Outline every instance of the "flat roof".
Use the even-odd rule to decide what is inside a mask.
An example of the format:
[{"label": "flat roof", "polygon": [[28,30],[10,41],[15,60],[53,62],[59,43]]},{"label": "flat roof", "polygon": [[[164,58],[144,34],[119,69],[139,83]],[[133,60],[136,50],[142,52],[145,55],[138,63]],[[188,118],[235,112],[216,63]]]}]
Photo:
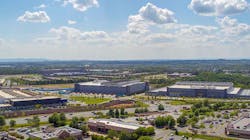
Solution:
[{"label": "flat roof", "polygon": [[58,136],[62,131],[66,131],[71,134],[79,133],[83,132],[81,130],[66,126],[64,126],[62,127],[54,128],[53,130],[49,131],[43,130],[45,131],[41,131],[29,133],[29,135],[37,137],[43,139],[49,139],[58,137]]},{"label": "flat roof", "polygon": [[103,85],[112,86],[119,86],[124,87],[136,84],[141,83],[145,83],[137,80],[132,80],[134,81],[125,81],[115,82],[111,82],[103,83]]},{"label": "flat roof", "polygon": [[46,96],[42,97],[38,97],[24,98],[20,98],[10,99],[10,100],[15,102],[18,101],[26,101],[39,100],[53,99],[61,98],[60,97],[52,96]]},{"label": "flat roof", "polygon": [[249,116],[247,117],[240,118],[240,119],[235,121],[230,124],[231,127],[236,130],[240,130],[249,131],[250,133],[250,117]]},{"label": "flat roof", "polygon": [[173,85],[168,87],[171,88],[176,88],[191,89],[210,89],[225,90],[231,88],[233,85],[233,83],[229,82],[205,82],[189,81],[186,81],[182,82],[177,82]]},{"label": "flat roof", "polygon": [[3,84],[5,81],[5,79],[0,79],[0,83]]},{"label": "flat roof", "polygon": [[176,84],[185,85],[199,85],[214,86],[233,86],[233,83],[231,82],[214,82],[200,81],[182,81],[180,82],[176,82]]},{"label": "flat roof", "polygon": [[5,107],[11,107],[11,105],[9,104],[0,104],[0,108]]},{"label": "flat roof", "polygon": [[245,89],[241,91],[239,95],[246,96],[250,96],[250,89]]},{"label": "flat roof", "polygon": [[124,81],[116,82],[112,82],[105,80],[95,80],[97,81],[93,81],[80,83],[77,84],[82,85],[97,86],[113,86],[124,87],[139,83],[143,83],[145,82],[141,82],[137,80],[131,81]]},{"label": "flat roof", "polygon": [[230,86],[207,86],[199,85],[201,86],[197,85],[171,85],[173,86],[169,86],[169,88],[176,88],[191,89],[214,89],[221,90],[225,90],[230,88]]},{"label": "flat roof", "polygon": [[0,92],[0,97],[9,99],[14,98],[15,98],[15,97],[7,93],[2,91],[1,89]]},{"label": "flat roof", "polygon": [[103,119],[99,119],[93,120],[95,119],[90,119],[89,122],[96,123],[103,123],[108,126],[112,126],[117,127],[128,129],[135,130],[141,127],[143,127],[142,125],[138,125],[133,123],[134,124],[130,123],[112,120]]},{"label": "flat roof", "polygon": [[150,92],[167,92],[167,87],[161,87],[163,88],[159,88],[151,90]]},{"label": "flat roof", "polygon": [[241,89],[242,88],[233,88],[233,90],[227,94],[238,94]]},{"label": "flat roof", "polygon": [[18,90],[13,90],[14,93],[27,97],[31,97],[31,95],[29,95]]},{"label": "flat roof", "polygon": [[94,81],[87,82],[77,83],[80,85],[87,85],[92,86],[90,85],[99,86],[103,84],[101,83],[108,82],[107,80],[96,80]]}]

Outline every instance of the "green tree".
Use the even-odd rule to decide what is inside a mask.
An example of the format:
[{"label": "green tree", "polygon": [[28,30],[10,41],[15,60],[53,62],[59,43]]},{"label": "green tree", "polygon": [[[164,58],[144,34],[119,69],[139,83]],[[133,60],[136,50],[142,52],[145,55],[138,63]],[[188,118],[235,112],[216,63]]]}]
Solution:
[{"label": "green tree", "polygon": [[174,128],[176,124],[176,122],[174,118],[172,116],[168,115],[166,118],[166,119],[168,123],[168,128]]},{"label": "green tree", "polygon": [[35,127],[39,127],[40,123],[40,120],[38,116],[33,116],[32,122],[33,122],[32,126]]},{"label": "green tree", "polygon": [[120,113],[118,109],[116,109],[115,112],[115,118],[119,118],[120,117]]},{"label": "green tree", "polygon": [[49,117],[49,123],[52,123],[55,127],[64,126],[66,123],[66,119],[67,121],[65,114],[64,113],[58,114],[59,113],[54,113],[53,115]]},{"label": "green tree", "polygon": [[107,114],[107,115],[111,117],[115,117],[114,110],[112,109],[111,108]]},{"label": "green tree", "polygon": [[245,103],[241,103],[241,108],[245,109],[246,107],[247,109],[247,104]]},{"label": "green tree", "polygon": [[120,115],[125,115],[125,110],[126,109],[122,108],[120,110]]},{"label": "green tree", "polygon": [[11,126],[9,127],[14,127],[16,125],[16,121],[14,120],[10,120],[9,125]]},{"label": "green tree", "polygon": [[71,121],[69,126],[73,128],[74,128],[78,129],[79,127],[78,123],[79,125],[79,121],[78,117],[73,117]]},{"label": "green tree", "polygon": [[82,125],[80,129],[81,129],[83,134],[86,134],[89,130],[88,126],[86,125]]},{"label": "green tree", "polygon": [[115,139],[115,138],[119,138],[119,133],[118,132],[113,130],[109,130],[108,133],[108,138]]},{"label": "green tree", "polygon": [[156,127],[163,127],[167,126],[169,128],[173,128],[175,126],[176,122],[174,118],[171,116],[169,115],[165,117],[160,116],[155,119],[155,123]]},{"label": "green tree", "polygon": [[5,117],[4,116],[0,116],[0,127],[5,125],[6,124],[5,119]]},{"label": "green tree", "polygon": [[187,117],[184,115],[182,115],[177,118],[177,123],[181,126],[186,126],[187,122]]},{"label": "green tree", "polygon": [[165,109],[163,105],[161,104],[158,105],[158,110],[161,111]]}]

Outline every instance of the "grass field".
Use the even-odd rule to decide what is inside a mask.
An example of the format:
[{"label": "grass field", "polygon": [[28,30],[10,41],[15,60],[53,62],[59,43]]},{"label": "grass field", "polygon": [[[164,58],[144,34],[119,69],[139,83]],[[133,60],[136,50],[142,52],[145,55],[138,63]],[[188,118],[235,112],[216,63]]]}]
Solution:
[{"label": "grass field", "polygon": [[33,87],[44,88],[73,88],[74,86],[74,84],[50,84],[48,85],[32,85]]},{"label": "grass field", "polygon": [[71,100],[83,102],[87,104],[99,104],[105,102],[107,102],[111,100],[110,98],[106,98],[92,97],[78,96],[71,96],[70,98]]}]

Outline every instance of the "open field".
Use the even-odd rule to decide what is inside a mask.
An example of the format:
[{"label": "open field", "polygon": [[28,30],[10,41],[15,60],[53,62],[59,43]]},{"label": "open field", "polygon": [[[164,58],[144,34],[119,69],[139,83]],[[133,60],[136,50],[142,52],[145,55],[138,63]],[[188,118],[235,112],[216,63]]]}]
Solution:
[{"label": "open field", "polygon": [[108,98],[104,98],[92,97],[78,96],[71,96],[70,98],[71,100],[83,102],[87,104],[98,104],[110,101],[112,99]]},{"label": "open field", "polygon": [[32,87],[43,88],[53,88],[51,89],[56,88],[73,88],[74,86],[74,84],[72,83],[68,84],[55,84],[41,85],[32,85]]}]

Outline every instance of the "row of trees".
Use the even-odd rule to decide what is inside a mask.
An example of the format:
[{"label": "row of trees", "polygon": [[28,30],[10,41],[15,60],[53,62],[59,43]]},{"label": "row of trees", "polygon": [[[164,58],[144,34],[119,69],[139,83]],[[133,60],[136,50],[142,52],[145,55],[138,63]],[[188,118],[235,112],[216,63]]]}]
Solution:
[{"label": "row of trees", "polygon": [[250,80],[249,76],[244,76],[241,74],[226,74],[221,72],[217,73],[213,72],[203,72],[201,73],[200,73],[196,76],[184,79],[184,80],[195,81],[203,81],[220,82],[232,82],[236,85],[235,86],[243,88],[250,88]]},{"label": "row of trees", "polygon": [[[26,120],[29,122],[27,123],[31,125],[29,126],[35,126],[33,127],[39,126],[40,120],[37,116],[34,116],[33,119]],[[6,125],[6,121],[4,116],[0,116],[0,127],[2,127]],[[9,123],[10,128],[11,127],[15,127],[16,125],[16,121],[14,120],[10,120]]]},{"label": "row of trees", "polygon": [[67,118],[66,117],[64,113],[59,113],[61,114],[55,113],[53,115],[49,117],[48,121],[50,121],[48,122],[53,124],[53,126],[57,127],[66,125]]},{"label": "row of trees", "polygon": [[145,128],[142,127],[138,128],[135,132],[131,133],[125,132],[126,131],[120,132],[114,131],[112,130],[108,131],[108,134],[105,138],[104,136],[92,135],[92,140],[110,140],[114,139],[125,140],[153,140],[151,139],[153,138],[149,137],[155,134],[155,131],[153,127],[151,127]]},{"label": "row of trees", "polygon": [[155,126],[161,128],[166,127],[171,129],[175,127],[176,123],[175,119],[170,115],[166,116],[158,116],[154,121]]},{"label": "row of trees", "polygon": [[119,109],[115,109],[115,112],[114,109],[110,109],[107,113],[106,115],[113,118],[126,118],[128,116],[128,112],[124,110],[126,109],[122,108],[121,108],[119,112]]},{"label": "row of trees", "polygon": [[20,78],[10,78],[12,84],[13,83],[17,83],[19,85],[37,85],[52,84],[62,84],[71,83],[86,82],[89,80],[85,78],[65,79],[67,80],[63,79],[46,79],[34,81],[30,80],[28,80]]},{"label": "row of trees", "polygon": [[[204,119],[204,116],[208,116],[220,118],[223,117],[224,119],[228,119],[233,116],[237,116],[239,111],[237,109],[238,109],[243,108],[247,108],[248,104],[243,102],[244,103],[230,102],[213,102],[215,103],[210,102],[207,100],[203,100],[192,105],[191,110],[187,111],[184,111],[177,119],[177,123],[181,126],[185,126],[188,124],[192,126],[193,127],[195,127],[197,123],[198,123],[200,119]],[[215,113],[213,112],[220,110],[227,110],[230,109],[236,109],[236,110],[233,111],[229,114],[224,114],[223,116],[220,114],[215,115]]]}]

